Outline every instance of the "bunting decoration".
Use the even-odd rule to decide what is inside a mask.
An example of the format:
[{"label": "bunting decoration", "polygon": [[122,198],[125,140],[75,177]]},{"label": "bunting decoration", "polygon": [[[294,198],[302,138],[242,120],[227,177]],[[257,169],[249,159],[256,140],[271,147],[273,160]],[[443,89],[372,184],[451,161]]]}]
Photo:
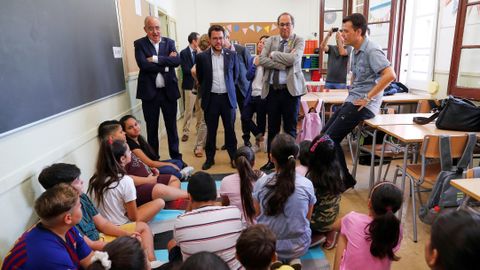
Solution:
[{"label": "bunting decoration", "polygon": [[225,27],[227,28],[229,32],[232,32],[232,26],[233,25],[229,24]]},{"label": "bunting decoration", "polygon": [[251,24],[249,27],[250,30],[255,31],[254,24]]},{"label": "bunting decoration", "polygon": [[245,36],[248,30],[248,28],[242,28],[242,30],[244,34]]},{"label": "bunting decoration", "polygon": [[256,31],[257,33],[261,31],[263,28],[262,27],[257,25],[256,27]]},{"label": "bunting decoration", "polygon": [[277,27],[275,23],[272,23],[271,28],[272,31],[276,29],[277,29]]},{"label": "bunting decoration", "polygon": [[264,29],[267,33],[269,33],[270,27],[271,26],[265,26]]},{"label": "bunting decoration", "polygon": [[238,24],[235,24],[233,28],[234,30],[234,32],[238,32],[240,28]]}]

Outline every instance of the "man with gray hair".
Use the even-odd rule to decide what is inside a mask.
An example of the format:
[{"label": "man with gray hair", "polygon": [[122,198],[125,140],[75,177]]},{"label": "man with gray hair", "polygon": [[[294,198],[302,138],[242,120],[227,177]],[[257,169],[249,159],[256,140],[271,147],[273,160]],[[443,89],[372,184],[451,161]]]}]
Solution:
[{"label": "man with gray hair", "polygon": [[[259,58],[259,65],[264,67],[262,98],[267,100],[268,130],[267,150],[270,154],[272,140],[280,131],[281,123],[283,122],[283,131],[295,138],[297,134],[296,129],[299,111],[300,97],[306,93],[306,87],[304,78],[301,67],[301,63],[305,45],[304,39],[293,33],[294,23],[294,17],[290,14],[284,11],[277,19],[277,24],[280,31],[280,35],[273,36],[267,39],[263,50]],[[260,169],[268,171],[274,168],[274,164],[270,160]]]}]

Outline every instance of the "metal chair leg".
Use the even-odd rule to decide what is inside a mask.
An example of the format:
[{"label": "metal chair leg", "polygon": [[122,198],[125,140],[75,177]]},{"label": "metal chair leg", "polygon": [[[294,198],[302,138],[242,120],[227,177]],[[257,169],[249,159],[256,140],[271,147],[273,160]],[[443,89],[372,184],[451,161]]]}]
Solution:
[{"label": "metal chair leg", "polygon": [[413,240],[416,244],[417,240],[417,217],[416,208],[415,189],[417,188],[414,182],[413,178],[407,175],[407,176],[410,180],[410,191],[412,194],[411,199],[412,197],[412,215],[413,233]]}]

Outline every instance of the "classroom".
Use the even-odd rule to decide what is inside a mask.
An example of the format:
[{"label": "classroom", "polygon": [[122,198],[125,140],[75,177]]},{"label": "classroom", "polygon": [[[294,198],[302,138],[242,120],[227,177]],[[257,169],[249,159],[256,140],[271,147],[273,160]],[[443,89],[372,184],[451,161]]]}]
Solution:
[{"label": "classroom", "polygon": [[[207,172],[216,182],[218,205],[235,204],[224,193],[221,180],[246,168],[256,175],[248,189],[251,210],[240,209],[243,227],[258,223],[275,227],[265,212],[285,214],[287,208],[271,209],[261,196],[276,197],[257,189],[276,190],[260,180],[271,176],[288,178],[279,169],[294,160],[297,168],[304,166],[301,178],[312,191],[305,220],[309,244],[297,247],[299,256],[288,257],[278,249],[281,236],[277,234],[277,256],[269,270],[277,263],[290,265],[286,269],[461,269],[476,269],[464,255],[456,268],[439,266],[438,249],[429,250],[437,216],[469,213],[476,230],[471,232],[471,239],[480,241],[480,215],[470,204],[480,199],[480,30],[480,1],[471,0],[151,0],[9,1],[0,8],[0,84],[3,99],[0,108],[0,206],[0,263],[4,260],[18,238],[41,219],[36,207],[46,192],[39,180],[42,170],[55,163],[73,164],[80,169],[84,192],[98,196],[104,193],[88,186],[99,177],[99,153],[113,147],[118,139],[106,128],[102,138],[101,125],[121,125],[128,146],[124,153],[132,153],[148,168],[144,178],[160,174],[172,175],[164,183],[160,199],[151,194],[144,213],[139,203],[137,221],[144,221],[134,234],[153,234],[151,253],[145,252],[153,269],[157,269],[156,261],[168,261],[170,255],[166,244],[177,232],[172,233],[177,216],[184,214],[188,203],[198,202],[188,185],[193,173],[202,182]],[[372,197],[375,190],[401,194],[398,205],[383,206],[382,213],[398,221],[392,246],[378,258],[366,251],[379,265],[348,268],[339,247],[348,252],[349,235],[343,232],[351,213],[375,216]],[[325,228],[315,231],[311,219],[317,217],[319,185],[335,193],[329,202],[336,213]],[[440,175],[458,168],[462,169],[445,188],[454,194],[445,210],[430,199]],[[238,251],[227,264],[232,269],[249,269],[237,261]],[[331,177],[338,175],[336,184],[316,182],[310,178]],[[302,163],[302,142],[304,146],[311,167]],[[331,150],[332,160],[325,153],[314,156],[323,146]],[[437,120],[420,124],[435,113],[440,112]],[[131,137],[130,122],[141,139]],[[187,70],[183,53],[192,60]],[[211,47],[201,50],[203,37]],[[447,151],[454,163],[443,160]],[[169,93],[159,94],[162,88],[174,89]],[[141,151],[144,143],[154,152]],[[165,163],[174,170],[160,170]],[[145,55],[149,49],[160,56]],[[160,52],[166,49],[165,64]],[[241,154],[246,163],[239,166]],[[278,205],[288,204],[281,197]],[[244,196],[235,199],[244,204]],[[356,27],[357,20],[366,27]],[[208,88],[201,95],[195,91]],[[320,243],[309,248],[311,241]],[[124,211],[124,218],[132,220]]]}]

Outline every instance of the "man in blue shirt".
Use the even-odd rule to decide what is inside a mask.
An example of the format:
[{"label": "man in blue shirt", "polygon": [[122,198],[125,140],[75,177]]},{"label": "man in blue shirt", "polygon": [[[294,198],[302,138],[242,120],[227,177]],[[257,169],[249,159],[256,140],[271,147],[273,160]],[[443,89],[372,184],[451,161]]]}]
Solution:
[{"label": "man in blue shirt", "polygon": [[329,120],[321,132],[329,135],[335,143],[338,158],[345,175],[345,189],[355,186],[356,181],[348,170],[343,152],[340,143],[361,121],[372,118],[378,113],[382,102],[383,90],[397,77],[394,72],[381,47],[372,41],[365,35],[367,31],[367,22],[364,16],[358,12],[344,18],[343,23],[342,35],[346,45],[351,45],[354,49],[351,70],[352,68],[353,78],[352,88],[344,103]]},{"label": "man in blue shirt", "polygon": [[72,186],[65,184],[60,184],[44,192],[35,202],[35,210],[41,221],[21,236],[16,242],[14,246],[5,258],[1,270],[14,269],[41,269],[58,270],[87,268],[91,261],[93,255],[92,251],[78,231],[75,226],[82,218],[82,211],[79,196],[79,192]]}]

